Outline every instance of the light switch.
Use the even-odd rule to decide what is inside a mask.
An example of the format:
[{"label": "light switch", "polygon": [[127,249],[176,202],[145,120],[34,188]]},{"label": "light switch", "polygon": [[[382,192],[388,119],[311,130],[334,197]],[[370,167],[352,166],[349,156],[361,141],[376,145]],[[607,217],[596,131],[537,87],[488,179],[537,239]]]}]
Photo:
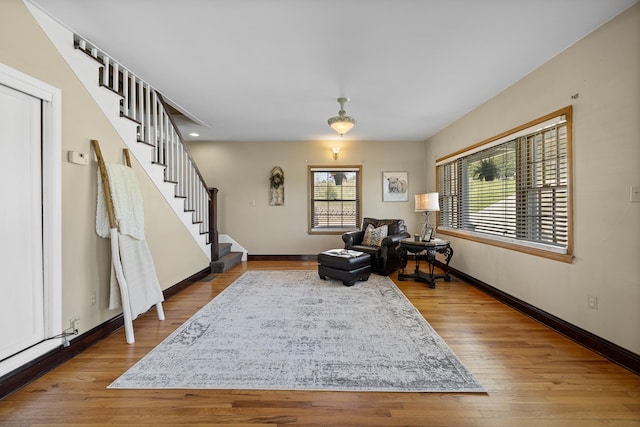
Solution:
[{"label": "light switch", "polygon": [[85,153],[78,152],[72,151],[68,151],[68,161],[71,163],[82,165],[88,165],[89,161],[88,160],[88,155]]},{"label": "light switch", "polygon": [[640,202],[640,186],[631,186],[630,195],[630,202]]}]

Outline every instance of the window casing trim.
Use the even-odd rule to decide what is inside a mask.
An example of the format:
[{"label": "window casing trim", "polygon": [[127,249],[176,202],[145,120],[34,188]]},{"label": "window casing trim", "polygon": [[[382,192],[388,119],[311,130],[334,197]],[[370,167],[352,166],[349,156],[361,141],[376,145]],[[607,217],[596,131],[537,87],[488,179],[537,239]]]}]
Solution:
[{"label": "window casing trim", "polygon": [[572,263],[574,257],[570,254],[563,254],[537,248],[530,247],[522,245],[521,242],[513,243],[497,240],[493,238],[488,238],[466,230],[458,230],[450,229],[438,226],[437,230],[439,235],[446,235],[471,241],[511,250],[554,260],[566,263]]},{"label": "window casing trim", "polygon": [[[453,158],[466,153],[471,154],[481,147],[481,149],[489,148],[493,145],[487,145],[496,142],[501,142],[503,141],[498,141],[511,135],[516,134],[524,130],[534,126],[538,127],[542,124],[556,117],[564,115],[570,124],[572,121],[572,106],[567,106],[556,111],[504,132],[492,137],[456,151],[435,160],[437,165],[446,160],[453,160]],[[570,125],[568,128],[568,138],[572,130]],[[569,140],[569,147],[571,144],[571,140]],[[568,160],[572,160],[570,156]]]},{"label": "window casing trim", "polygon": [[438,232],[447,235],[509,249],[564,262],[571,263],[573,258],[573,231],[572,174],[573,168],[572,161],[573,157],[572,152],[572,106],[568,106],[485,140],[442,157],[436,160],[436,187],[440,189],[439,174],[440,165],[451,162],[457,159],[511,140],[514,136],[519,136],[534,128],[538,129],[546,127],[549,121],[559,116],[564,116],[567,123],[566,129],[567,147],[567,207],[567,247],[559,248],[551,245],[547,248],[545,244],[478,233],[471,231],[445,227],[440,224],[440,215],[437,216]]}]

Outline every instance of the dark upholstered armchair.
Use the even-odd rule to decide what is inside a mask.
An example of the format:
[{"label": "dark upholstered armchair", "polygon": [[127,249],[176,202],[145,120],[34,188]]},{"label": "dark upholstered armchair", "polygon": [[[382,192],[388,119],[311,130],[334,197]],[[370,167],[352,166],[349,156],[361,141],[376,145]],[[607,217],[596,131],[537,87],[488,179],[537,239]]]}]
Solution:
[{"label": "dark upholstered armchair", "polygon": [[[401,240],[411,236],[406,230],[406,226],[403,219],[384,219],[364,218],[361,230],[343,233],[342,238],[345,244],[345,249],[349,249],[367,253],[371,255],[372,271],[378,274],[386,276],[390,274],[399,268],[400,262],[396,250]],[[362,244],[368,224],[370,224],[375,228],[387,225],[387,236],[382,239],[379,246]]]}]

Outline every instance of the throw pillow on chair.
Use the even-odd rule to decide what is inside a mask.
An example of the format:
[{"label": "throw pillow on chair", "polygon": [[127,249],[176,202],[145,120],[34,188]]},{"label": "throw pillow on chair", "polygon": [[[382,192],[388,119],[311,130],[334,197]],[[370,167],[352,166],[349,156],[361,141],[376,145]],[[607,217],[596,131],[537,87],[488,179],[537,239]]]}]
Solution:
[{"label": "throw pillow on chair", "polygon": [[368,224],[362,241],[362,245],[380,247],[384,238],[388,236],[388,225],[383,225],[375,229],[372,224]]}]

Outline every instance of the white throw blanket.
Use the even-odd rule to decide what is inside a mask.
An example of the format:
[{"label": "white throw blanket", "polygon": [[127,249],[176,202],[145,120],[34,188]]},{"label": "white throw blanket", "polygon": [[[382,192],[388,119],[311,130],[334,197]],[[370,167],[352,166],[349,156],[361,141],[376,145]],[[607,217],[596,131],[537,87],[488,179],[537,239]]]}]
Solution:
[{"label": "white throw blanket", "polygon": [[[144,231],[144,214],[142,201],[142,197],[135,174],[132,168],[122,165],[106,163],[106,166],[117,225],[120,234],[126,234],[141,240],[145,240]],[[107,212],[103,186],[101,177],[98,171],[98,186],[97,205],[96,228],[98,235],[105,238],[109,238],[110,228]]]},{"label": "white throw blanket", "polygon": [[[141,314],[145,312],[152,306],[164,300],[163,295],[156,274],[153,260],[145,240],[138,240],[128,235],[119,233],[118,238],[121,262],[124,276],[128,287],[132,318],[134,319]],[[112,272],[110,305],[109,309],[114,309],[121,306],[120,295],[117,287],[114,286],[116,282],[114,273]]]},{"label": "white throw blanket", "polygon": [[[120,259],[128,290],[131,309],[132,319],[145,312],[152,306],[164,300],[151,255],[144,236],[144,217],[142,197],[134,171],[129,167],[116,164],[106,164],[116,220],[118,227],[118,236]],[[102,237],[110,238],[110,230],[102,181],[98,174],[98,189],[96,223],[96,233]],[[115,273],[112,265],[109,309],[115,309],[121,306],[120,294]]]}]

